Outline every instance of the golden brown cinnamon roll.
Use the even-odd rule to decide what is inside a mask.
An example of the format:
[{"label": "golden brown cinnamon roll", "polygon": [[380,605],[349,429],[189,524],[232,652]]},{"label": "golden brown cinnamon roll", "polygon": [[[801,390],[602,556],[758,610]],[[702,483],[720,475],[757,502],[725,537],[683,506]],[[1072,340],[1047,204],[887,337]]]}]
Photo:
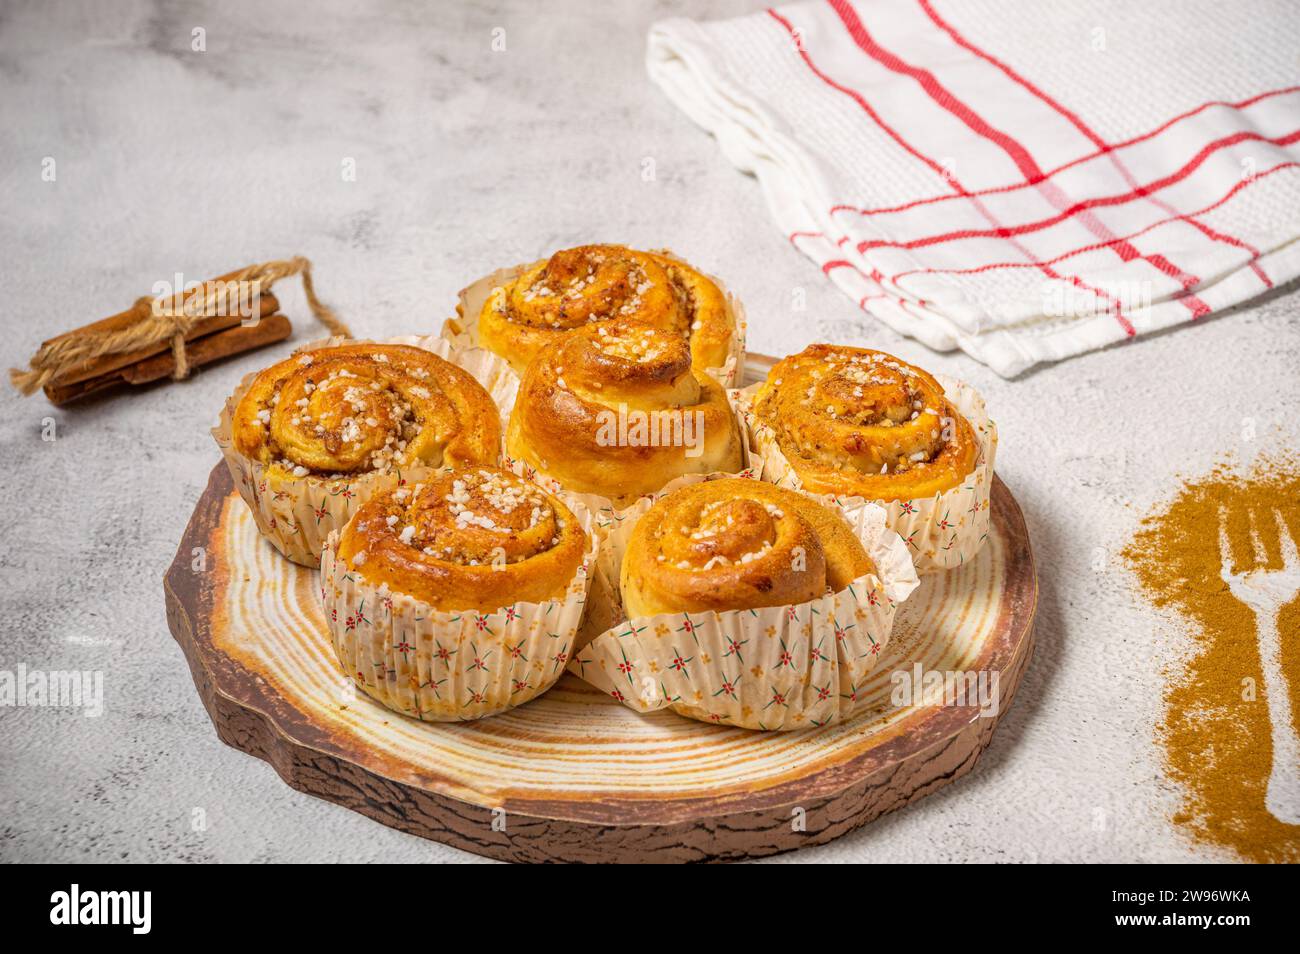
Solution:
[{"label": "golden brown cinnamon roll", "polygon": [[315,567],[328,531],[340,526],[371,493],[443,466],[498,463],[500,447],[500,413],[486,391],[469,373],[419,346],[356,343],[306,350],[259,373],[228,402],[228,433],[217,434],[240,490],[258,521],[259,529],[289,558]]},{"label": "golden brown cinnamon roll", "polygon": [[888,525],[904,539],[920,572],[954,568],[973,558],[987,537],[996,430],[975,390],[959,382],[942,383],[926,372],[883,352],[818,343],[777,363],[762,384],[741,392],[739,403],[748,424],[754,450],[764,463],[764,480],[829,496],[842,506],[859,499],[878,502],[886,509]]},{"label": "golden brown cinnamon roll", "polygon": [[415,597],[438,610],[492,610],[518,602],[538,602],[561,597],[583,560],[587,545],[586,534],[567,505],[534,484],[496,466],[445,471],[417,485],[380,494],[363,505],[341,533],[336,555],[370,584]]},{"label": "golden brown cinnamon roll", "polygon": [[478,718],[519,705],[549,688],[564,670],[581,617],[597,540],[589,532],[590,520],[531,482],[496,467],[470,467],[441,472],[418,484],[382,492],[363,505],[340,533],[331,534],[322,556],[322,594],[327,620],[340,663],[364,691],[388,707],[417,718],[444,721]]},{"label": "golden brown cinnamon roll", "polygon": [[683,485],[654,501],[641,500],[611,529],[602,560],[623,558],[618,575],[625,617],[578,649],[569,670],[621,703],[641,713],[668,708],[691,718],[764,730],[805,728],[841,721],[868,704],[861,687],[889,639],[896,610],[919,583],[906,545],[886,525],[885,510],[872,502],[842,509],[808,494],[749,479],[684,478]]},{"label": "golden brown cinnamon roll", "polygon": [[723,367],[737,345],[737,316],[726,296],[709,277],[667,254],[639,251],[617,245],[587,245],[559,251],[491,291],[478,316],[477,343],[508,360],[521,376],[531,360],[562,333],[597,322],[617,318],[635,319],[688,340],[693,363],[698,370]]},{"label": "golden brown cinnamon roll", "polygon": [[711,376],[693,368],[687,342],[673,332],[630,318],[586,325],[563,336],[544,348],[526,370],[507,428],[507,454],[571,491],[603,495],[622,507],[642,494],[653,493],[681,474],[740,470],[743,458],[739,428],[722,386]]},{"label": "golden brown cinnamon roll", "polygon": [[777,363],[758,392],[753,406],[757,420],[768,427],[805,488],[813,492],[887,500],[924,497],[958,486],[975,468],[979,449],[973,428],[947,398],[942,387],[930,374],[887,353],[852,347],[816,344]]},{"label": "golden brown cinnamon roll", "polygon": [[840,514],[802,493],[749,479],[732,478],[707,481],[679,488],[656,502],[636,523],[622,563],[620,586],[627,617],[638,618],[665,613],[757,608],[802,603],[839,590],[875,568],[865,549]]}]

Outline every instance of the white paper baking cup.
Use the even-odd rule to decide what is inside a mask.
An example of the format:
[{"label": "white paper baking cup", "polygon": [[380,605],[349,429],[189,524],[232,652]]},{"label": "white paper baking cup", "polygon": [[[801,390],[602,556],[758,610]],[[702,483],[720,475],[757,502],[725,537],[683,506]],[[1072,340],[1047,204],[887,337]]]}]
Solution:
[{"label": "white paper baking cup", "polygon": [[[929,497],[889,501],[813,493],[814,497],[833,504],[846,514],[865,503],[874,503],[886,511],[887,525],[905,541],[920,575],[959,567],[974,558],[987,539],[990,519],[990,497],[997,444],[997,427],[989,417],[982,397],[969,385],[941,375],[933,375],[944,388],[945,395],[974,428],[978,447],[975,468],[957,486]],[[760,422],[754,412],[754,401],[762,382],[728,393],[745,426],[754,455],[763,461],[762,478],[780,486],[803,491],[802,481],[782,451],[771,428]]]},{"label": "white paper baking cup", "polygon": [[[804,603],[766,608],[667,614],[621,621],[575,653],[570,670],[628,707],[642,713],[667,708],[697,720],[765,730],[789,730],[831,724],[848,718],[866,704],[861,688],[888,640],[897,608],[919,584],[910,554],[898,535],[887,528],[884,509],[866,502],[842,511],[875,564],[877,572],[858,577],[845,589]],[[645,497],[610,531],[600,555],[603,570],[615,581],[635,523],[654,503]],[[732,475],[690,475],[671,482],[656,498],[681,486]]]},{"label": "white paper baking cup", "polygon": [[338,530],[329,534],[321,558],[321,597],[340,666],[364,692],[390,709],[423,721],[465,721],[490,716],[521,705],[548,690],[565,670],[583,614],[601,538],[590,514],[576,500],[561,497],[588,534],[588,547],[582,563],[568,584],[563,598],[538,603],[522,602],[490,611],[441,611],[412,596],[391,592],[386,584],[375,586],[336,557]]}]

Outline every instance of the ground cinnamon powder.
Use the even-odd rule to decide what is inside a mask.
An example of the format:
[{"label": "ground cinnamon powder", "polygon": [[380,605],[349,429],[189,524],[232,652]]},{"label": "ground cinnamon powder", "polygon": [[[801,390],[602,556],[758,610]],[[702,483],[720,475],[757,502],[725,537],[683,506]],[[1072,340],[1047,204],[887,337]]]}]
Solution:
[{"label": "ground cinnamon powder", "polygon": [[[1220,574],[1220,519],[1225,522],[1235,568],[1239,573],[1256,567],[1282,567],[1276,514],[1280,512],[1294,540],[1300,540],[1300,467],[1295,460],[1264,459],[1247,470],[1225,463],[1206,476],[1186,483],[1165,510],[1146,519],[1123,554],[1155,605],[1180,611],[1196,644],[1191,655],[1170,667],[1165,695],[1165,717],[1158,733],[1164,748],[1167,775],[1184,791],[1183,805],[1173,819],[1199,841],[1225,846],[1252,861],[1293,862],[1300,860],[1300,827],[1279,822],[1264,806],[1272,755],[1270,728],[1253,611],[1231,595]],[[1291,702],[1291,718],[1300,726],[1300,602],[1294,598],[1280,610],[1281,663]],[[1252,525],[1265,552],[1257,556],[1252,540]]]}]

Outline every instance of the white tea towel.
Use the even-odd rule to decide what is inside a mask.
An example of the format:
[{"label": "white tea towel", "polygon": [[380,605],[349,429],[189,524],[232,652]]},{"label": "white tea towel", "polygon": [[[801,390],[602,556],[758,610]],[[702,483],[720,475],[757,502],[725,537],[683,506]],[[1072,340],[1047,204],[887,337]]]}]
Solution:
[{"label": "white tea towel", "polygon": [[865,311],[936,349],[960,348],[1004,375],[1202,317],[1248,299],[1300,275],[1300,19],[1286,2],[1199,0],[1054,4],[1001,0],[834,0],[783,7],[728,21],[704,23],[675,19],[654,25],[648,43],[649,74],[692,119],[715,135],[729,160],[757,176],[782,231]]}]

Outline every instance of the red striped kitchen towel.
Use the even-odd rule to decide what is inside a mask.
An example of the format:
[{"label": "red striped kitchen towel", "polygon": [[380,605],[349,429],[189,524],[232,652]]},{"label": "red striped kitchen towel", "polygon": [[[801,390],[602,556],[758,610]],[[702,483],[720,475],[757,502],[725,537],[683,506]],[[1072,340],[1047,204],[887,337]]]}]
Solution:
[{"label": "red striped kitchen towel", "polygon": [[677,19],[656,24],[649,37],[648,71],[674,102],[717,138],[729,160],[758,177],[780,229],[866,312],[939,350],[960,347],[1004,375],[1194,319],[1248,299],[1300,275],[1300,19],[1286,2],[1201,0],[1053,4],[1003,0],[831,0],[782,7],[734,20],[706,23]]}]

